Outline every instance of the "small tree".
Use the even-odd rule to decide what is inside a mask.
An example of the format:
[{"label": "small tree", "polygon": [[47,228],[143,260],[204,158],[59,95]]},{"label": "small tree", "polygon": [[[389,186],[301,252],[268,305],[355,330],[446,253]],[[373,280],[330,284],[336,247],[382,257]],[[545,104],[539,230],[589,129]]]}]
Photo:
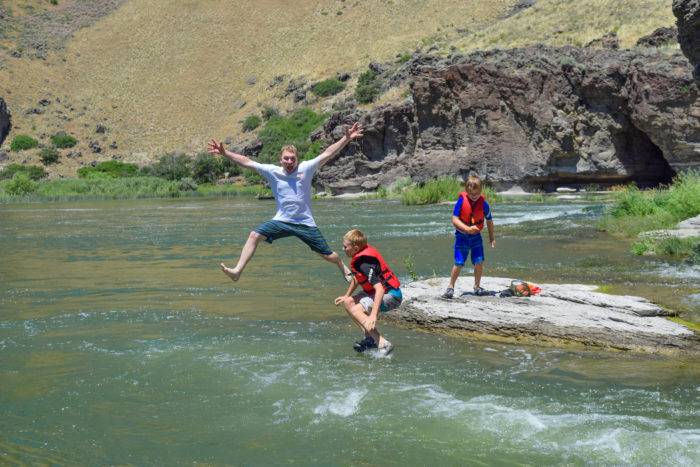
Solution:
[{"label": "small tree", "polygon": [[38,146],[38,141],[30,136],[26,135],[17,135],[12,141],[10,147],[11,151],[21,151],[30,149]]},{"label": "small tree", "polygon": [[40,158],[43,164],[46,165],[57,163],[59,159],[59,153],[57,149],[53,148],[43,148],[40,153]]},{"label": "small tree", "polygon": [[59,148],[71,148],[77,144],[77,139],[70,135],[63,132],[59,132],[52,136],[51,137],[51,141],[54,147]]}]

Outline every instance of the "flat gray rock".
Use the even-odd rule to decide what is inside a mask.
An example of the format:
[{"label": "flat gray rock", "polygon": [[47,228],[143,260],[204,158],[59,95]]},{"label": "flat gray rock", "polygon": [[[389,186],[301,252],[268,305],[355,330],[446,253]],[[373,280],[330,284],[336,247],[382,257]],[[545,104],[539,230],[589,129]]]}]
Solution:
[{"label": "flat gray rock", "polygon": [[700,215],[687,219],[677,224],[675,229],[658,230],[642,232],[637,236],[640,238],[655,238],[674,237],[683,238],[700,237]]},{"label": "flat gray rock", "polygon": [[433,330],[442,330],[491,339],[559,345],[573,344],[623,350],[634,350],[657,353],[700,352],[700,339],[690,329],[664,318],[666,311],[641,297],[612,295],[596,292],[597,286],[574,284],[538,284],[542,289],[541,294],[530,297],[507,297],[496,294],[509,288],[511,279],[488,277],[482,279],[482,286],[493,295],[475,296],[471,290],[472,277],[461,277],[453,299],[440,298],[448,284],[448,278],[437,278],[414,282],[402,287],[404,302],[398,310],[384,315],[389,319]]}]

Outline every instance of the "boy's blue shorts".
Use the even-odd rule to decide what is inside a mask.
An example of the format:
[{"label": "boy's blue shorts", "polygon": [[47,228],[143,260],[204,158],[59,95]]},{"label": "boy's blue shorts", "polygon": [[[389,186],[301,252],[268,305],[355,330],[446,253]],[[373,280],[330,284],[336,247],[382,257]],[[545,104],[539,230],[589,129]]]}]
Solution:
[{"label": "boy's blue shorts", "polygon": [[484,253],[482,237],[480,233],[471,235],[462,233],[458,231],[455,233],[454,256],[454,266],[463,267],[471,252],[471,261],[473,265],[481,264],[484,260]]}]

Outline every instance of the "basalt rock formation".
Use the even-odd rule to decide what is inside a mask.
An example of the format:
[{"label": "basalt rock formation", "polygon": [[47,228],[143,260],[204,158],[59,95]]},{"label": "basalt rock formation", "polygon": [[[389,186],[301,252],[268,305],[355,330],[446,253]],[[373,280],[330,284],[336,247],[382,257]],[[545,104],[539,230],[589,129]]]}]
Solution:
[{"label": "basalt rock formation", "polygon": [[677,18],[678,36],[678,40],[682,50],[693,66],[695,78],[700,82],[700,0],[674,0],[672,6],[674,14]]},{"label": "basalt rock formation", "polygon": [[3,98],[0,97],[0,146],[3,143],[9,132],[11,128],[11,116]]},{"label": "basalt rock formation", "polygon": [[408,176],[418,181],[446,175],[463,177],[476,172],[500,190],[516,185],[529,189],[554,189],[559,186],[607,185],[634,182],[644,185],[668,183],[677,171],[700,166],[700,95],[687,60],[679,52],[670,56],[651,49],[615,50],[588,48],[538,46],[519,49],[482,52],[439,60],[429,57],[415,57],[401,70],[410,86],[411,94],[402,104],[378,107],[369,112],[350,110],[333,115],[316,137],[330,142],[342,134],[343,125],[359,119],[365,126],[365,138],[346,149],[338,159],[319,172],[315,183],[331,193],[358,192],[388,185],[400,177]]}]

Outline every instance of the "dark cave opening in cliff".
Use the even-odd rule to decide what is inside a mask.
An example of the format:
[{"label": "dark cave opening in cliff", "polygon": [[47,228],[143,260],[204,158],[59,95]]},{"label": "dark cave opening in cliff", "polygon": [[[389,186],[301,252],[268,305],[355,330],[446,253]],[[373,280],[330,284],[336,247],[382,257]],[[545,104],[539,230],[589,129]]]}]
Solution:
[{"label": "dark cave opening in cliff", "polygon": [[661,185],[669,185],[676,174],[675,170],[670,166],[663,154],[662,150],[650,139],[648,135],[630,123],[627,124],[626,131],[617,134],[614,140],[615,147],[618,158],[629,176],[628,181],[634,183],[641,188],[652,188]]},{"label": "dark cave opening in cliff", "polygon": [[543,177],[533,177],[526,180],[531,188],[551,193],[561,187],[584,189],[596,186],[603,189],[609,188],[615,185],[623,185],[632,183],[641,188],[652,188],[670,184],[676,174],[675,170],[670,166],[663,154],[662,150],[649,138],[647,134],[637,128],[628,121],[623,127],[625,129],[612,136],[615,153],[615,157],[625,170],[610,170],[600,169],[588,172],[555,172]]}]

